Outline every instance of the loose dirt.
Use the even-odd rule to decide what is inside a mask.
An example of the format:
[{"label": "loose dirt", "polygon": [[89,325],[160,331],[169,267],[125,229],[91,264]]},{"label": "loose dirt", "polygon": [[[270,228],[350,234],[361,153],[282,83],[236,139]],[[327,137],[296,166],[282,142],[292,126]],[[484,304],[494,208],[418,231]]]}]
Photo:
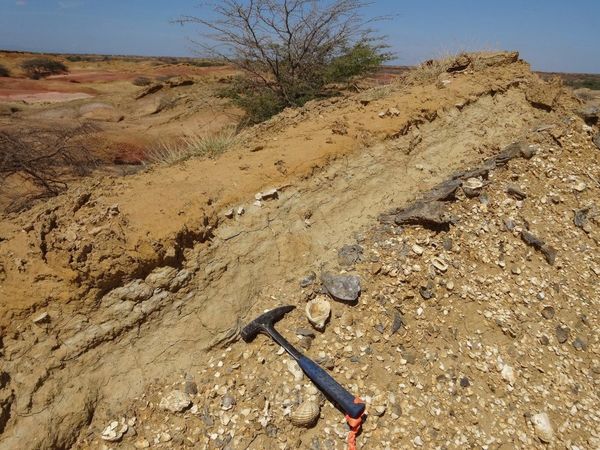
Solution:
[{"label": "loose dirt", "polygon": [[[0,311],[3,330],[2,446],[6,448],[100,447],[299,448],[344,448],[347,432],[336,409],[323,402],[320,421],[307,432],[291,425],[287,417],[300,401],[315,395],[306,379],[295,381],[283,358],[265,338],[248,345],[236,341],[240,326],[264,309],[289,303],[299,307],[279,324],[282,331],[293,338],[299,327],[309,328],[302,311],[307,300],[323,293],[319,282],[303,290],[297,283],[307,272],[348,271],[361,275],[363,293],[356,306],[332,302],[333,314],[325,331],[301,343],[352,391],[366,399],[370,416],[358,441],[364,448],[447,447],[532,448],[546,438],[553,445],[593,445],[598,421],[593,385],[597,379],[598,222],[589,209],[581,229],[571,225],[572,212],[598,200],[598,152],[591,140],[595,130],[573,114],[581,105],[557,83],[542,83],[515,54],[478,55],[469,69],[434,79],[304,106],[243,133],[237,148],[215,160],[194,161],[121,179],[111,178],[82,183],[61,196],[20,215],[6,216],[0,226],[0,295],[8,300]],[[485,169],[477,196],[447,204],[455,219],[444,232],[394,225],[384,212],[410,203],[459,171],[478,166],[519,140],[521,150]],[[540,236],[559,253],[553,267],[518,237],[524,228]],[[162,398],[187,380],[187,413],[164,412],[159,406]],[[359,242],[363,260],[355,267],[340,267],[337,252],[342,245]],[[569,326],[568,338],[555,345],[549,333],[558,325]],[[507,183],[518,183],[527,198],[516,200],[503,192]],[[539,421],[549,414],[554,434],[540,436]],[[537,315],[546,305],[555,309],[553,323]],[[257,201],[258,193],[276,187],[277,197]],[[504,218],[512,218],[516,226],[505,232],[502,227]],[[432,257],[440,258],[443,265],[430,269]],[[546,347],[535,347],[543,335],[548,335]],[[589,256],[579,264],[582,244]],[[546,407],[543,396],[555,398]]]}]

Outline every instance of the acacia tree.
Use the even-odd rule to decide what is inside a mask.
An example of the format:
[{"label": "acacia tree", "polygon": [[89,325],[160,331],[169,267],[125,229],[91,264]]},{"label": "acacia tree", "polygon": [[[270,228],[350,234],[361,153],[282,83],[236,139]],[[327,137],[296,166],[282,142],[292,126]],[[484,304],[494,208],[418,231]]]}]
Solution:
[{"label": "acacia tree", "polygon": [[363,9],[371,3],[360,0],[223,0],[211,5],[213,14],[210,18],[186,16],[179,19],[179,23],[192,23],[200,26],[201,40],[194,41],[204,56],[222,59],[243,71],[247,75],[231,95],[248,111],[253,99],[267,99],[274,103],[274,109],[280,110],[287,106],[298,106],[310,99],[324,94],[325,88],[329,83],[344,81],[358,75],[363,75],[374,70],[389,57],[381,40],[373,36],[370,24],[383,18],[364,18]]}]

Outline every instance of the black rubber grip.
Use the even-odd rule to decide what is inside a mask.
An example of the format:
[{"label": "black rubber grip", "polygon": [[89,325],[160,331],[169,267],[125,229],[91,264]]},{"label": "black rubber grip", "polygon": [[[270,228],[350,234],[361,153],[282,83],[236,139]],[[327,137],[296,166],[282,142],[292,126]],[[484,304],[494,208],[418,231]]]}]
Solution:
[{"label": "black rubber grip", "polygon": [[297,362],[309,378],[334,402],[349,416],[356,419],[363,415],[365,408],[365,403],[355,403],[355,397],[329,375],[326,371],[317,364],[303,355]]}]

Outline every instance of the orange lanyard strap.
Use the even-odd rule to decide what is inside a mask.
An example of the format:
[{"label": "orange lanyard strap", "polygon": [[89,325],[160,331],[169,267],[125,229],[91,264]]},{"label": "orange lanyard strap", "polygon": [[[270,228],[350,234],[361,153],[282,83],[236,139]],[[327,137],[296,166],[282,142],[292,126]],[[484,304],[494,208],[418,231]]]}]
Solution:
[{"label": "orange lanyard strap", "polygon": [[[353,418],[346,414],[345,418],[350,428],[350,431],[348,437],[348,450],[356,450],[356,436],[360,431],[362,424],[363,420],[363,416],[357,418]],[[365,403],[358,397],[354,399],[354,403]]]}]

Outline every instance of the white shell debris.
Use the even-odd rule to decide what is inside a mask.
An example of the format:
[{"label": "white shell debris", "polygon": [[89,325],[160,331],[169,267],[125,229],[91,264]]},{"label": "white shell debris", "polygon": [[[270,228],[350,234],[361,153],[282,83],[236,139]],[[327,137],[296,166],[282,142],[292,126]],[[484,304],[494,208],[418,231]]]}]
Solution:
[{"label": "white shell debris", "polygon": [[160,408],[166,410],[173,412],[181,412],[188,408],[192,403],[188,395],[182,391],[176,390],[172,390],[167,396],[162,398],[159,405]]},{"label": "white shell debris", "polygon": [[532,424],[539,439],[544,442],[548,443],[552,441],[554,437],[554,432],[551,424],[550,419],[547,413],[543,412],[532,415],[530,419]]},{"label": "white shell debris", "polygon": [[448,268],[448,265],[442,258],[436,257],[431,260],[431,263],[435,269],[436,269],[440,272],[446,272]]},{"label": "white shell debris", "polygon": [[288,371],[294,376],[294,380],[296,381],[300,381],[303,379],[304,375],[302,370],[296,361],[292,360],[288,360],[287,365]]},{"label": "white shell debris", "polygon": [[305,312],[309,322],[318,330],[322,331],[325,327],[325,325],[330,316],[331,312],[331,307],[329,301],[328,301],[322,297],[317,297],[306,304]]},{"label": "white shell debris", "polygon": [[119,427],[119,421],[112,421],[103,431],[101,435],[101,439],[110,442],[115,442],[120,440],[128,429],[128,425],[124,423]]}]

